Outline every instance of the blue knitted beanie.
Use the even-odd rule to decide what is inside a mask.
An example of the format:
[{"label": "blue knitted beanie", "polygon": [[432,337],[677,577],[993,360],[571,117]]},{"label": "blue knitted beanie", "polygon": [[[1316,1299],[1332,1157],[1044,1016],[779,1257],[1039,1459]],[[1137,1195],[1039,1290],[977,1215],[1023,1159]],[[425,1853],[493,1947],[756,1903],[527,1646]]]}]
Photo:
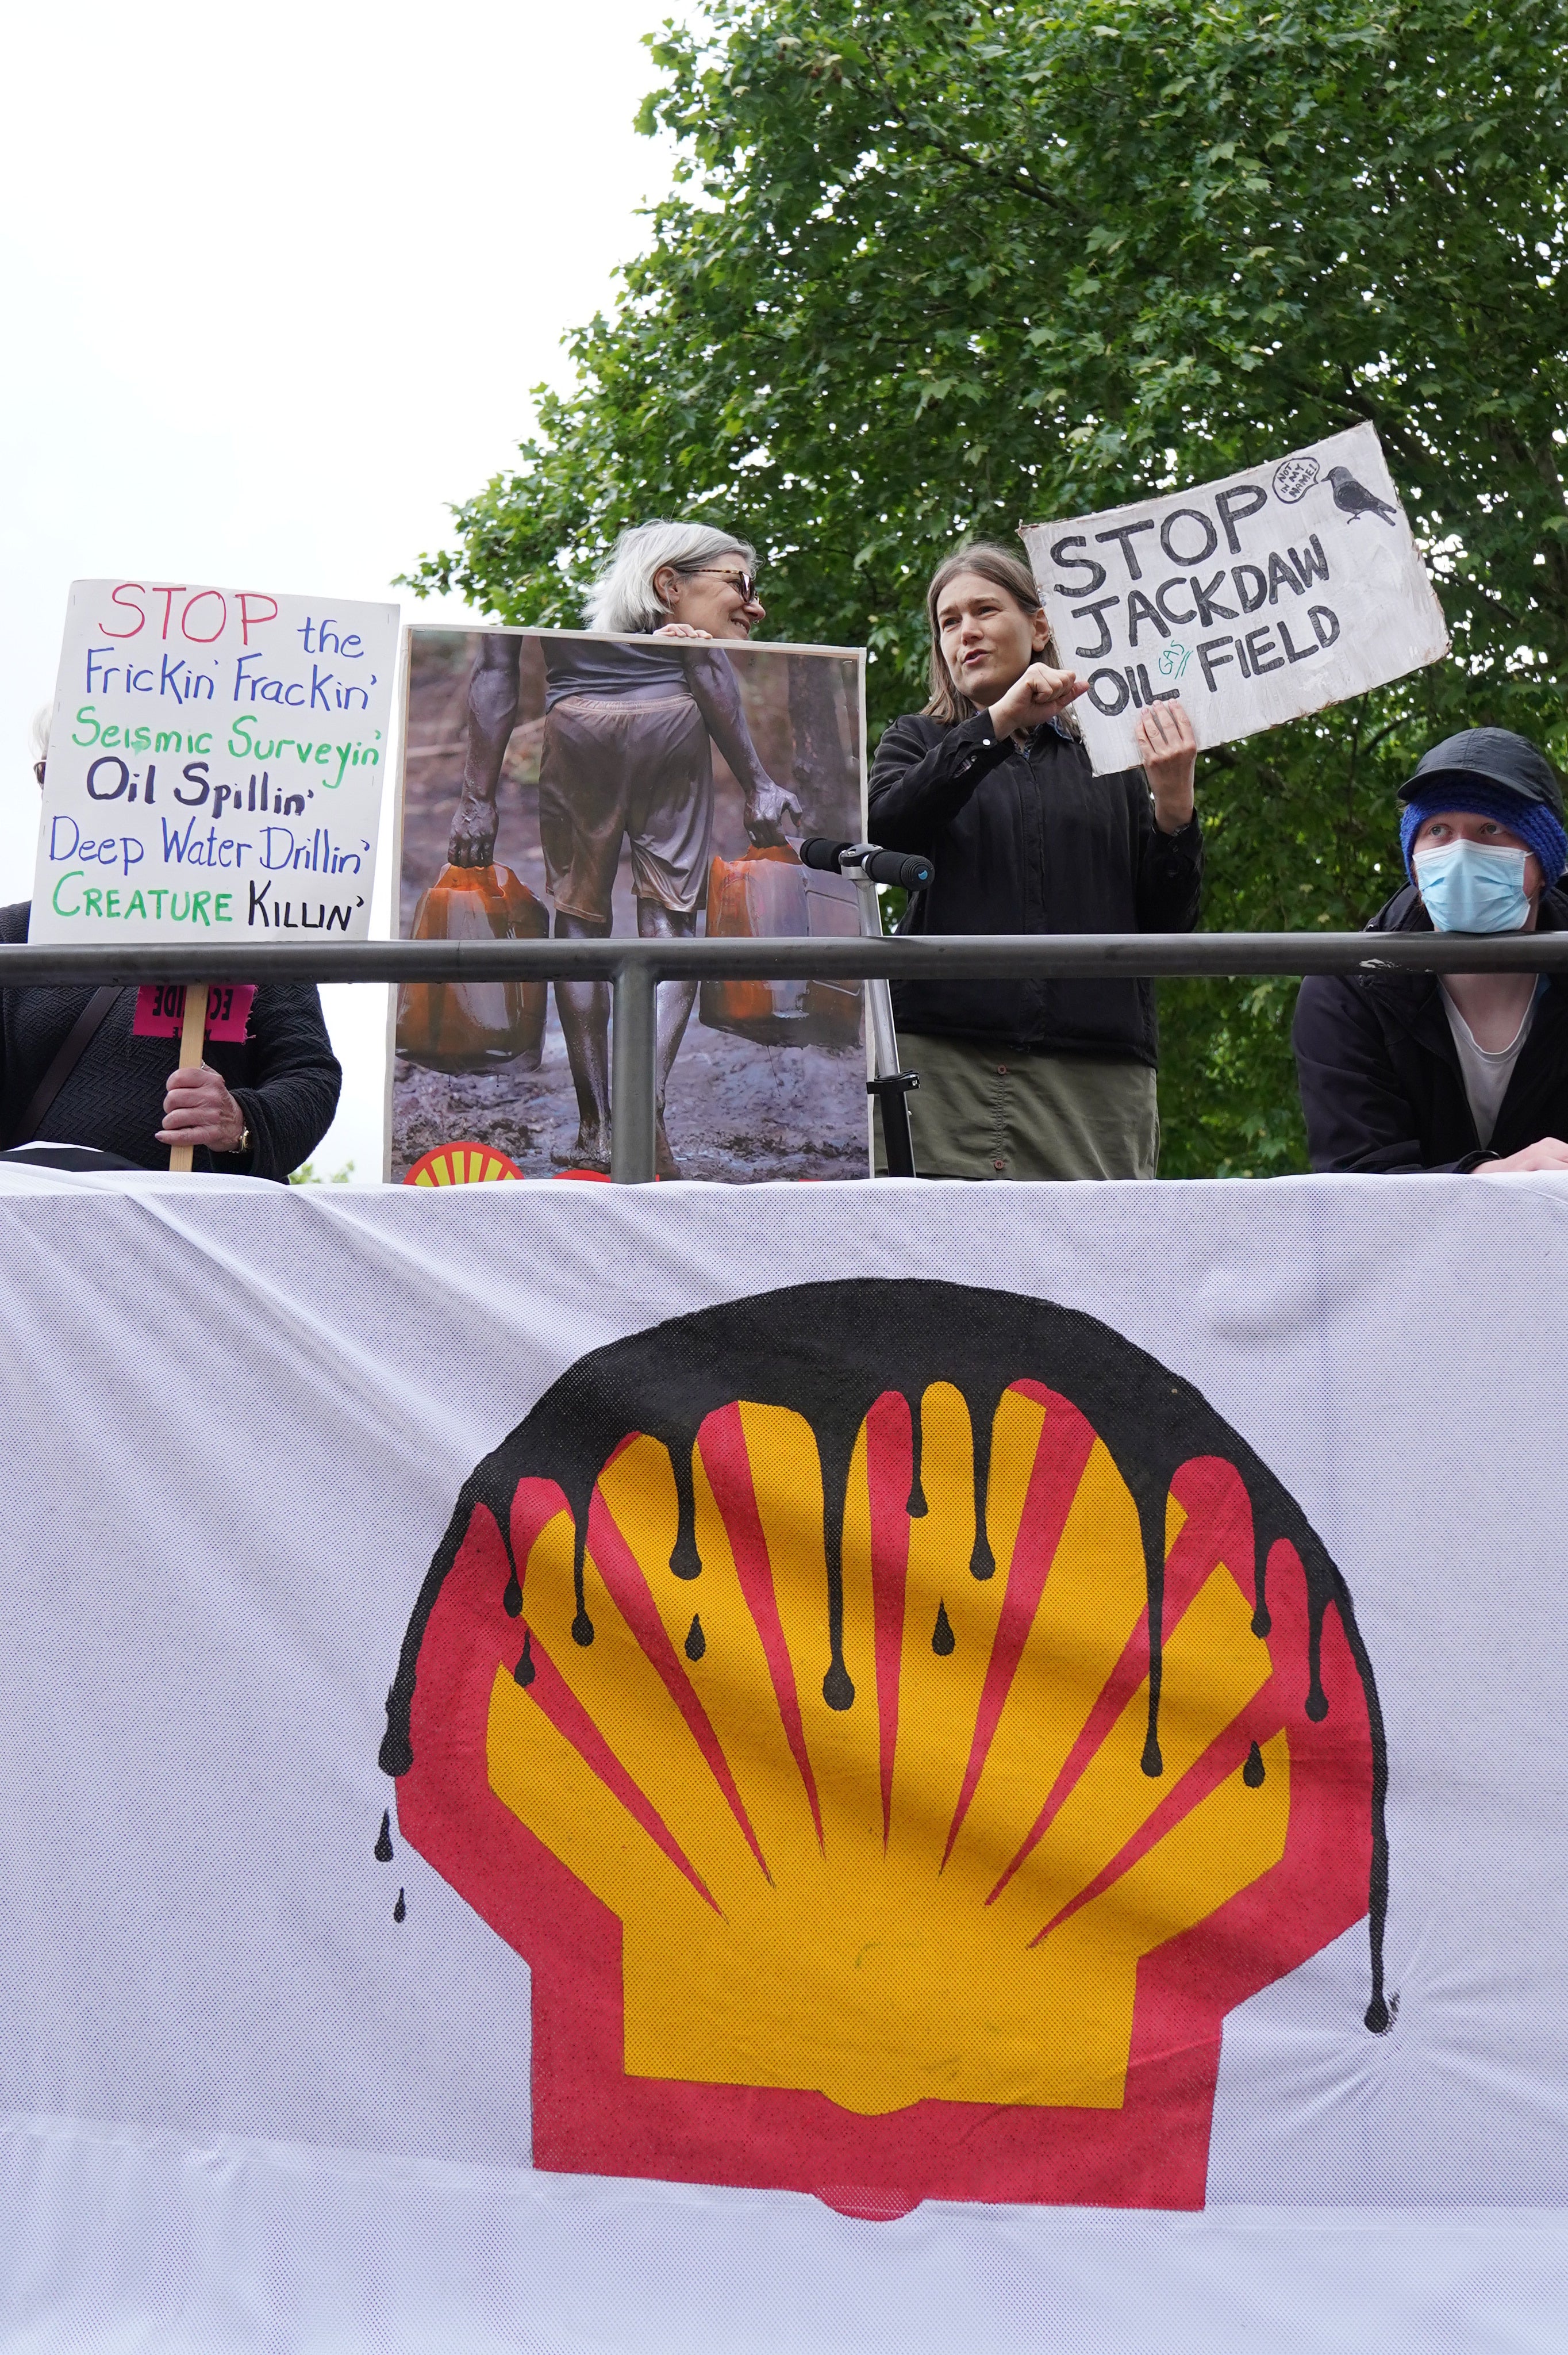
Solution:
[{"label": "blue knitted beanie", "polygon": [[1553,812],[1544,803],[1530,800],[1486,781],[1449,772],[1431,775],[1413,793],[1401,812],[1401,846],[1407,874],[1414,880],[1411,861],[1414,836],[1427,818],[1445,811],[1465,812],[1491,818],[1517,835],[1539,858],[1548,890],[1568,870],[1568,834]]}]

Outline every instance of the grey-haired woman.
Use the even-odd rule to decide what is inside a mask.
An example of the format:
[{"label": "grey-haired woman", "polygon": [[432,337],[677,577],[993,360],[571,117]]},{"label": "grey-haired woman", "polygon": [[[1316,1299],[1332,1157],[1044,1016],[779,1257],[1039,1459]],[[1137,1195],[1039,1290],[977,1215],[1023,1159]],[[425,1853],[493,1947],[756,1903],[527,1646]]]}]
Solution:
[{"label": "grey-haired woman", "polygon": [[[539,779],[541,839],[557,938],[605,938],[612,929],[611,895],[623,840],[630,847],[641,936],[691,937],[705,894],[713,809],[712,745],[715,742],[743,790],[745,824],[754,843],[780,844],[786,820],[801,818],[798,799],[768,775],[751,741],[733,666],[713,642],[746,640],[765,613],[757,591],[755,552],[747,542],[710,526],[655,520],[622,532],[587,603],[591,635],[552,634],[545,640],[546,720]],[[494,852],[497,787],[520,697],[520,638],[496,631],[482,636],[468,697],[468,753],[448,855],[453,865],[485,866]],[[599,984],[558,982],[555,995],[580,1114],[572,1160],[607,1168],[611,1152],[608,989]],[[696,983],[663,984],[659,994],[657,1055],[658,1165],[662,1176],[679,1176],[662,1125],[666,1084],[695,999]]]}]

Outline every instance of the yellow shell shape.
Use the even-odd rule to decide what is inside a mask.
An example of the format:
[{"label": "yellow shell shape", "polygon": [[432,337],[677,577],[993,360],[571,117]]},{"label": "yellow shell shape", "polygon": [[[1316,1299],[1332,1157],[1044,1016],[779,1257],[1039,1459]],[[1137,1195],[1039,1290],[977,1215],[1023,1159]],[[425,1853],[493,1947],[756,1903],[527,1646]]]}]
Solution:
[{"label": "yellow shell shape", "polygon": [[[508,1671],[496,1674],[487,1727],[493,1791],[622,1923],[626,2072],[636,2076],[819,2091],[847,2110],[875,2115],[923,2100],[1118,2108],[1124,2097],[1139,1960],[1259,1878],[1283,1853],[1289,1806],[1289,1747],[1282,1731],[1262,1747],[1263,1780],[1229,1772],[1117,1871],[1118,1858],[1270,1677],[1271,1658],[1231,1570],[1216,1565],[1165,1635],[1160,1778],[1140,1769],[1149,1713],[1146,1676],[1108,1724],[1032,1848],[1044,1806],[1146,1612],[1146,1568],[1134,1500],[1098,1439],[1088,1455],[977,1776],[976,1732],[1034,1465],[1050,1407],[1015,1388],[1002,1394],[993,1430],[985,1516],[996,1575],[972,1577],[973,1471],[969,1414],[957,1388],[935,1383],[920,1403],[925,1516],[910,1520],[890,1777],[879,1722],[867,1425],[856,1443],[843,1532],[842,1646],[856,1704],[831,1709],[821,1690],[830,1646],[821,1471],[810,1425],[781,1407],[738,1406],[756,1520],[719,1511],[706,1425],[694,1461],[700,1577],[682,1581],[668,1567],[678,1522],[675,1482],[662,1444],[634,1437],[599,1475],[599,1508],[633,1559],[719,1744],[730,1792],[612,1595],[590,1536],[584,1584],[592,1643],[574,1642],[574,1528],[562,1511],[539,1534],[523,1573],[525,1626],[692,1866],[688,1876]],[[737,1567],[737,1550],[760,1536],[789,1668],[781,1692]],[[1167,1550],[1183,1520],[1171,1501]]]},{"label": "yellow shell shape", "polygon": [[484,1145],[463,1143],[445,1144],[425,1154],[408,1171],[403,1182],[418,1186],[442,1186],[516,1179],[523,1174],[507,1156]]}]

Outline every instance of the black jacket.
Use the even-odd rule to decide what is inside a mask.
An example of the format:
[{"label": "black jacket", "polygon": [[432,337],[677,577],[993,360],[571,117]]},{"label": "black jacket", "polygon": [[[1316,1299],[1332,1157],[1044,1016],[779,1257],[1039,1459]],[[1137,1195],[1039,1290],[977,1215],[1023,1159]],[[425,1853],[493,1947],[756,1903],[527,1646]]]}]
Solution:
[{"label": "black jacket", "polygon": [[[313,984],[259,986],[244,1043],[207,1042],[204,1059],[221,1074],[242,1110],[252,1141],[247,1157],[196,1150],[195,1167],[283,1181],[318,1146],[335,1113],[342,1080]],[[46,1114],[38,1138],[93,1146],[150,1169],[167,1169],[170,1147],[156,1144],[167,1080],[178,1062],[178,1039],[132,1036],[137,990],[125,987]],[[93,994],[91,986],[0,989],[0,1146],[14,1142],[14,1131],[58,1050]],[[0,908],[0,942],[16,943],[27,939],[30,902]]]},{"label": "black jacket", "polygon": [[[928,854],[937,870],[934,884],[913,897],[902,932],[943,933],[1188,932],[1198,918],[1202,861],[1202,833],[1196,819],[1175,836],[1160,833],[1141,769],[1095,778],[1083,746],[1052,724],[1034,730],[1026,751],[994,738],[985,711],[949,727],[925,716],[900,717],[881,739],[869,783],[870,838],[891,849]],[[965,1036],[1046,1053],[1156,1064],[1158,1034],[1151,982],[1022,979],[989,981],[909,981],[893,984],[895,1019],[909,1033]]]},{"label": "black jacket", "polygon": [[[1467,1169],[1485,1159],[1506,1156],[1546,1136],[1568,1137],[1568,986],[1554,975],[1538,996],[1529,1035],[1515,1064],[1489,1149],[1480,1147],[1438,981],[1433,974],[1397,973],[1307,977],[1298,996],[1292,1034],[1311,1165],[1316,1171],[1403,1172]],[[1367,931],[1431,931],[1430,920],[1413,886],[1405,886],[1370,921]],[[1555,890],[1542,896],[1537,923],[1542,932],[1568,929],[1568,896]]]}]

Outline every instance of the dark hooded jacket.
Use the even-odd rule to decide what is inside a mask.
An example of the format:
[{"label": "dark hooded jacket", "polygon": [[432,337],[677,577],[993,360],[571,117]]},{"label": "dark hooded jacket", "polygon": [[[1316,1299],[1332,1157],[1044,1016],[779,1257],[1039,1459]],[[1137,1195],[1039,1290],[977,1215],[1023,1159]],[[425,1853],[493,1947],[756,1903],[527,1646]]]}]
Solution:
[{"label": "dark hooded jacket", "polygon": [[[1198,922],[1202,867],[1202,833],[1196,817],[1173,836],[1157,829],[1150,788],[1141,768],[1096,778],[1081,743],[1051,723],[1033,730],[1026,749],[996,741],[984,710],[951,726],[923,715],[898,718],[880,741],[868,787],[869,836],[886,848],[928,855],[937,871],[931,889],[913,895],[902,931],[916,933],[1186,932]],[[908,1033],[965,1037],[1049,1055],[1157,1063],[1154,986],[1149,980],[994,979],[914,980],[892,985],[895,1019]]]},{"label": "dark hooded jacket", "polygon": [[[1530,1030],[1512,1071],[1489,1147],[1479,1143],[1437,976],[1410,971],[1308,977],[1301,985],[1292,1031],[1311,1167],[1318,1172],[1466,1170],[1551,1136],[1568,1137],[1568,978],[1551,975],[1538,994]],[[1406,885],[1369,922],[1367,931],[1430,932],[1431,922],[1414,886]],[[1568,931],[1568,896],[1556,888],[1542,896],[1537,919],[1541,932]]]},{"label": "dark hooded jacket", "polygon": [[[319,1146],[334,1115],[343,1077],[326,1030],[318,991],[313,984],[283,983],[258,986],[244,1042],[207,1041],[204,1058],[222,1077],[241,1109],[252,1140],[245,1156],[196,1148],[195,1167],[282,1181]],[[179,1040],[132,1035],[137,990],[125,987],[48,1110],[37,1140],[88,1145],[149,1169],[167,1169],[170,1147],[156,1144],[168,1078],[178,1063]],[[94,994],[91,986],[13,987],[0,992],[0,1145],[7,1145],[55,1055]],[[19,943],[27,939],[30,905],[25,902],[0,909],[0,942]]]}]

